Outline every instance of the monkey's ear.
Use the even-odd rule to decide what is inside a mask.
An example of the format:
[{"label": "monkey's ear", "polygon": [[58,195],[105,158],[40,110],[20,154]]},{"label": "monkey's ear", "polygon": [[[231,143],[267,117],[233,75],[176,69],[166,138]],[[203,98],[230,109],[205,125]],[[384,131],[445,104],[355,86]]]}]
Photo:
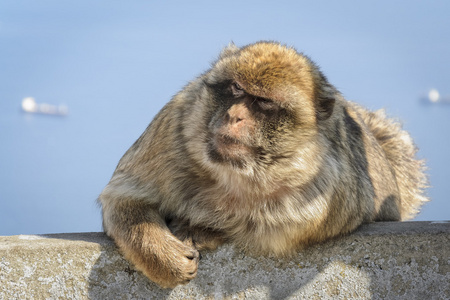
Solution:
[{"label": "monkey's ear", "polygon": [[236,53],[240,50],[233,42],[230,42],[228,46],[225,47],[222,51],[219,56],[219,59],[222,59],[232,55]]},{"label": "monkey's ear", "polygon": [[334,107],[335,102],[335,98],[334,97],[330,95],[331,96],[319,96],[316,100],[316,115],[318,120],[325,120],[329,118],[332,114]]}]

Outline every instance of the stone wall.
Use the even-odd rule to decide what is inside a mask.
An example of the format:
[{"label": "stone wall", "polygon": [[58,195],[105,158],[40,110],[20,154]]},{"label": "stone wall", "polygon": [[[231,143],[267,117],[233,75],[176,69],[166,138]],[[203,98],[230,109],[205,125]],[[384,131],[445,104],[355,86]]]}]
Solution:
[{"label": "stone wall", "polygon": [[102,233],[74,233],[43,235],[25,235],[0,237],[0,299],[190,299],[402,299],[450,299],[450,222],[413,222],[395,223],[388,222],[365,225],[351,235],[310,248],[289,259],[284,260],[259,257],[250,257],[226,245],[213,252],[207,252],[202,254],[197,278],[187,285],[165,290],[159,288],[130,266],[117,251],[113,242]]}]

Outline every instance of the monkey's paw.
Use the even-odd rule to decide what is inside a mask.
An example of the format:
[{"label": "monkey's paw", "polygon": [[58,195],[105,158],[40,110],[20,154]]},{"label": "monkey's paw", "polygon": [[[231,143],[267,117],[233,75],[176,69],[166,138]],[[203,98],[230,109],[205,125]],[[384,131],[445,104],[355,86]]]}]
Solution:
[{"label": "monkey's paw", "polygon": [[198,251],[190,245],[183,243],[171,235],[164,238],[166,239],[157,244],[149,245],[142,254],[137,255],[141,258],[136,259],[136,255],[131,255],[130,260],[133,261],[137,269],[141,271],[151,280],[164,288],[173,288],[181,284],[186,284],[196,277],[197,273],[199,258],[200,256]]}]

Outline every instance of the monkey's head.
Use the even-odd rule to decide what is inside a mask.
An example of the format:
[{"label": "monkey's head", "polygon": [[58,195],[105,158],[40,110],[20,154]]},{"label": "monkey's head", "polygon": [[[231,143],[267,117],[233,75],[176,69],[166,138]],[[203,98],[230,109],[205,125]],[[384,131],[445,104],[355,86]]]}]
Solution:
[{"label": "monkey's head", "polygon": [[333,111],[336,91],[317,68],[310,60],[293,49],[275,43],[261,42],[241,48],[231,45],[224,49],[218,60],[209,71],[201,77],[202,92],[199,100],[202,104],[202,126],[207,131],[192,133],[192,139],[203,138],[203,162],[208,165],[231,167],[235,171],[251,174],[258,170],[263,172],[273,165],[287,163],[300,163],[299,160],[307,158],[307,152],[315,143],[321,123],[329,119]]}]

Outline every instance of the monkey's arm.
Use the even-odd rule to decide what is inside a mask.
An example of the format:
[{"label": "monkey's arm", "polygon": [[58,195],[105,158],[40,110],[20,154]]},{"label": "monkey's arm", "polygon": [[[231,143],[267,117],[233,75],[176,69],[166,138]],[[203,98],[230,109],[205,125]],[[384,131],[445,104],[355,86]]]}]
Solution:
[{"label": "monkey's arm", "polygon": [[101,200],[103,204],[104,222],[105,230],[109,236],[113,238],[125,257],[134,264],[137,269],[141,271],[153,281],[165,288],[172,288],[179,284],[184,284],[196,277],[199,255],[198,251],[187,243],[183,243],[172,234],[158,211],[145,202],[140,200],[124,199],[107,199],[103,196]]},{"label": "monkey's arm", "polygon": [[173,219],[168,222],[168,226],[173,234],[184,243],[193,245],[196,249],[200,251],[205,250],[214,250],[226,241],[225,235],[221,231],[196,226],[192,227],[187,222],[183,222],[178,219]]}]

